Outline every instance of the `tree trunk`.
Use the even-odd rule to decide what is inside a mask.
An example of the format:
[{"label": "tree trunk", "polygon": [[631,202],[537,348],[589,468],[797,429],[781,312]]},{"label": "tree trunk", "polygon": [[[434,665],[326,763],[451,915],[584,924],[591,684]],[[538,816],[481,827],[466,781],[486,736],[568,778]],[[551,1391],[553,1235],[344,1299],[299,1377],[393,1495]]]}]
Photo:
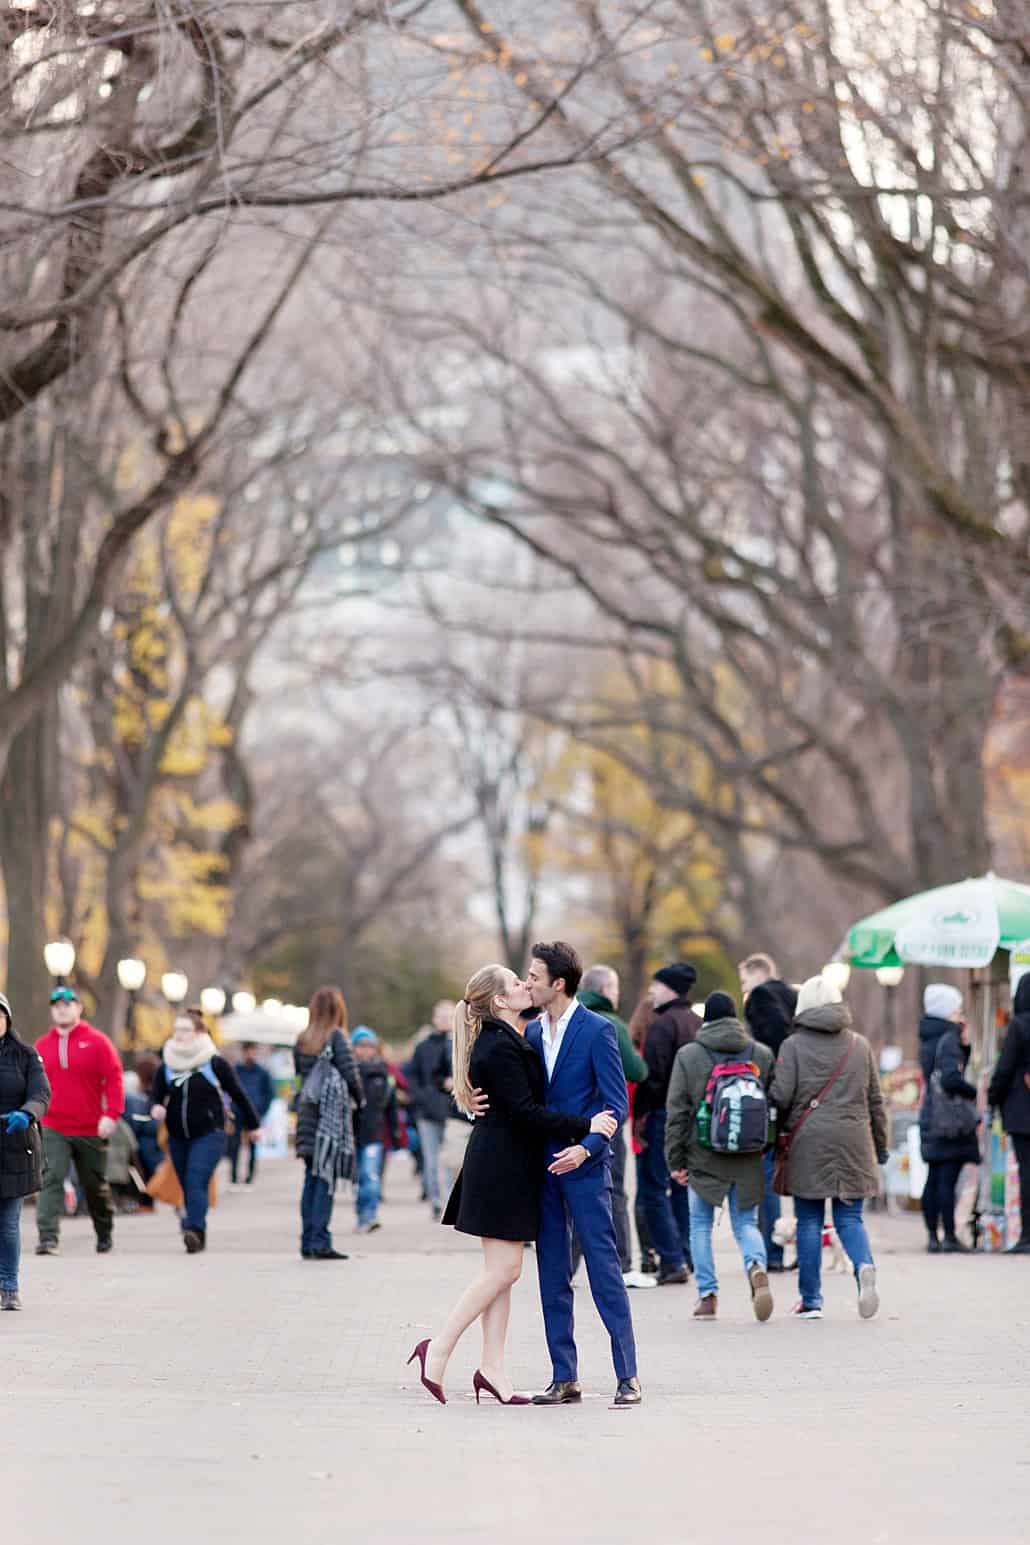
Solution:
[{"label": "tree trunk", "polygon": [[48,865],[54,782],[54,714],[52,705],[15,737],[0,788],[0,855],[8,919],[6,993],[11,1002],[16,1026],[27,1041],[36,1039],[49,1027],[49,984],[43,953],[47,938],[46,898],[48,893]]}]

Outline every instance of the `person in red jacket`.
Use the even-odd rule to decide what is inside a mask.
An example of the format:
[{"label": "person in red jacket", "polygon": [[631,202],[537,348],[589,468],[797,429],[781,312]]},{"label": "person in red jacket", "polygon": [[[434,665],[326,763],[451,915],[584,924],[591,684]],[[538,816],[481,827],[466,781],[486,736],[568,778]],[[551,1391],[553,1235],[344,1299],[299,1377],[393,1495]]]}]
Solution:
[{"label": "person in red jacket", "polygon": [[58,987],[50,996],[55,1025],[35,1044],[53,1091],[50,1107],[42,1122],[45,1166],[44,1180],[37,1207],[38,1255],[58,1254],[64,1183],[73,1158],[94,1226],[98,1254],[110,1251],[113,1244],[113,1210],[111,1190],[106,1177],[108,1140],[125,1108],[122,1068],[114,1046],[108,1037],[82,1019],[82,1004],[72,987]]}]

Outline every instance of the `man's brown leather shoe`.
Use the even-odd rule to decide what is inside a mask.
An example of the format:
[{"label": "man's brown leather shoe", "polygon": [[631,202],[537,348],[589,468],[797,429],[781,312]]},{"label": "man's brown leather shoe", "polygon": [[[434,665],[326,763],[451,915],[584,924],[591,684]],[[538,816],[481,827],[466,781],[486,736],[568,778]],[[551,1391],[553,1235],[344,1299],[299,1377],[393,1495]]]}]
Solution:
[{"label": "man's brown leather shoe", "polygon": [[582,1398],[582,1392],[579,1384],[575,1381],[553,1382],[542,1394],[532,1396],[534,1405],[549,1406],[580,1402]]},{"label": "man's brown leather shoe", "polygon": [[639,1378],[633,1377],[619,1381],[613,1404],[617,1407],[640,1405],[642,1398],[641,1386]]}]

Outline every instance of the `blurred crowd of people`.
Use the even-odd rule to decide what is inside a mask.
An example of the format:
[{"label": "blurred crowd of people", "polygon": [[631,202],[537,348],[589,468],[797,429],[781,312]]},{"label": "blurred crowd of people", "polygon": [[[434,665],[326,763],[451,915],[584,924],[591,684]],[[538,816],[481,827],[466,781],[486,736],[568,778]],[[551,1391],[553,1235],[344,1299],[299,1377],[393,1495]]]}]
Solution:
[{"label": "blurred crowd of people", "polygon": [[[801,1316],[821,1314],[820,1260],[828,1234],[851,1260],[864,1313],[876,1302],[875,1269],[862,1217],[863,1202],[878,1193],[888,1142],[878,1072],[868,1042],[852,1030],[849,1008],[822,976],[795,989],[781,979],[770,956],[754,953],[740,963],[741,1007],[725,992],[695,1004],[696,970],[684,961],[660,967],[627,1022],[621,1019],[619,974],[600,962],[584,972],[577,999],[615,1027],[630,1116],[610,1140],[612,1210],[623,1283],[634,1290],[681,1285],[696,1277],[698,1318],[715,1318],[719,1298],[710,1240],[717,1209],[726,1205],[758,1312],[772,1299],[767,1277],[786,1270],[785,1246],[795,1243]],[[152,1207],[155,1196],[176,1206],[184,1249],[194,1255],[206,1248],[209,1198],[217,1165],[227,1156],[230,1184],[254,1185],[263,1125],[277,1090],[256,1046],[244,1045],[235,1064],[220,1054],[198,1009],[181,1012],[160,1055],[141,1054],[127,1073],[111,1040],[86,1020],[76,988],[61,984],[51,994],[53,1026],[32,1046],[17,1035],[11,1005],[0,996],[0,1306],[19,1307],[19,1222],[23,1198],[37,1193],[38,1255],[59,1253],[61,1221],[70,1206],[90,1214],[100,1255],[113,1249],[115,1211]],[[328,985],[317,990],[295,1052],[296,1155],[302,1163],[300,1253],[304,1260],[345,1260],[332,1241],[333,1204],[340,1181],[352,1182],[357,1231],[377,1231],[388,1155],[410,1152],[431,1217],[439,1220],[471,1129],[454,1102],[450,1000],[438,1002],[404,1063],[395,1062],[370,1026],[350,1027],[343,993]],[[971,1051],[962,995],[954,985],[929,984],[918,1037],[924,1085],[919,1134],[928,1173],[922,1204],[931,1254],[967,1252],[956,1222],[956,1194],[963,1167],[981,1159],[976,1086],[966,1077]],[[1030,977],[1023,977],[988,1095],[1016,1149],[1021,1183],[1022,1231],[1012,1253],[1030,1253]],[[746,1153],[715,1150],[698,1129],[710,1116],[712,1071],[733,1064],[760,1089],[779,1136]],[[626,1180],[630,1156],[636,1168],[632,1221]],[[793,1196],[793,1219],[782,1217],[782,1196]]]}]

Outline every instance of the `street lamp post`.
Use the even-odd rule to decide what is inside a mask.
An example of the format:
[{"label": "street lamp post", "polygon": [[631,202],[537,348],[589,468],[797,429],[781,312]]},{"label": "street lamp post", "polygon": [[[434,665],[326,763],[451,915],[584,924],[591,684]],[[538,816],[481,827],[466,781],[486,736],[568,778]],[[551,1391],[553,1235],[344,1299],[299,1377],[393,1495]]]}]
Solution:
[{"label": "street lamp post", "polygon": [[183,1002],[187,995],[189,984],[187,976],[182,972],[171,971],[163,974],[161,978],[161,989],[164,996],[174,1011]]},{"label": "street lamp post", "polygon": [[896,1041],[896,994],[904,976],[904,967],[899,966],[883,966],[876,969],[876,978],[885,991],[885,1027],[884,1044],[885,1048],[894,1046]]},{"label": "street lamp post", "polygon": [[44,947],[44,958],[47,970],[58,986],[63,986],[74,969],[76,954],[74,946],[69,939],[61,937],[51,941]]},{"label": "street lamp post", "polygon": [[225,991],[219,987],[207,987],[202,990],[200,996],[200,1004],[204,1013],[215,1018],[219,1017],[224,1011],[227,999]]},{"label": "street lamp post", "polygon": [[136,1012],[138,995],[146,980],[147,970],[145,963],[134,957],[126,957],[117,962],[116,970],[119,983],[127,995],[127,1004],[125,1022],[125,1037],[127,1050],[135,1051],[137,1037]]}]

